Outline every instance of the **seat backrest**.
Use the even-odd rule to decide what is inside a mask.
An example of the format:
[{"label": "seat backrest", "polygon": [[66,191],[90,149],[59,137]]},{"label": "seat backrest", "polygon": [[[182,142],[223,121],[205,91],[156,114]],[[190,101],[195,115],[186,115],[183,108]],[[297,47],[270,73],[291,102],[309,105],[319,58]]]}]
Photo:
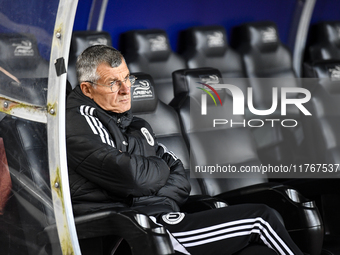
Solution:
[{"label": "seat backrest", "polygon": [[[221,104],[217,101],[217,106],[210,97],[206,99],[206,115],[201,115],[201,101],[202,93],[205,94],[200,88],[205,89],[210,93],[208,88],[200,84],[201,82],[212,85],[222,83],[221,74],[217,69],[209,68],[198,68],[196,69],[186,69],[175,71],[173,74],[175,97],[180,98],[176,107],[180,117],[184,136],[190,149],[191,177],[198,177],[204,192],[209,195],[215,195],[227,191],[257,183],[261,183],[266,181],[266,176],[261,174],[250,174],[243,178],[236,172],[232,174],[226,172],[209,174],[209,171],[203,172],[207,169],[231,167],[239,170],[241,166],[259,166],[260,162],[257,155],[255,143],[248,128],[243,126],[244,117],[239,115],[234,116],[232,111],[233,107],[233,99],[225,89],[216,90],[221,100]],[[215,119],[222,119],[228,120],[220,125],[213,125]],[[232,120],[235,124],[230,124]]]},{"label": "seat backrest", "polygon": [[42,58],[39,52],[37,42],[34,36],[29,34],[0,34],[0,67],[1,67],[14,76],[19,79],[22,78],[44,78],[48,77],[48,73],[49,67],[48,61]]},{"label": "seat backrest", "polygon": [[69,61],[67,73],[67,78],[73,88],[78,84],[76,70],[76,62],[77,58],[84,50],[90,46],[101,44],[105,45],[112,46],[111,36],[108,32],[102,31],[74,31],[72,34],[70,50],[69,57]]},{"label": "seat backrest", "polygon": [[164,30],[156,29],[146,29],[144,30],[134,30],[123,33],[120,38],[120,46],[119,48],[122,52],[129,68],[131,72],[142,72],[150,74],[154,79],[156,86],[155,88],[159,99],[168,105],[173,98],[173,88],[171,75],[174,70],[180,69],[186,67],[184,59],[176,53],[172,51],[167,34]]},{"label": "seat backrest", "polygon": [[340,105],[340,61],[327,60],[311,63],[305,63],[304,68],[305,77],[316,78],[319,79],[311,79],[309,87],[313,96],[306,106],[312,115],[310,116],[306,116],[302,119],[303,121],[306,139],[309,143],[308,149],[311,160],[315,163],[323,163],[336,164],[340,163],[340,135],[338,131],[340,128],[340,115],[339,111]]},{"label": "seat backrest", "polygon": [[244,24],[234,28],[232,34],[232,45],[236,47],[238,52],[241,54],[243,61],[247,77],[259,77],[263,78],[272,77],[295,77],[294,68],[293,70],[291,52],[281,43],[275,22],[265,21],[263,22],[253,22]]},{"label": "seat backrest", "polygon": [[[132,73],[138,78],[132,88],[131,94],[132,102],[132,106],[131,108],[134,115],[144,119],[150,124],[159,142],[165,145],[168,149],[172,151],[180,158],[189,178],[189,153],[182,134],[179,119],[177,113],[173,108],[159,100],[155,92],[155,85],[153,79],[149,74],[141,73]],[[201,190],[196,179],[191,179],[191,195],[202,194]]]},{"label": "seat backrest", "polygon": [[311,34],[311,44],[308,48],[306,55],[306,60],[312,62],[322,60],[340,60],[340,21],[333,21],[331,22],[323,22],[313,25],[310,32]]}]

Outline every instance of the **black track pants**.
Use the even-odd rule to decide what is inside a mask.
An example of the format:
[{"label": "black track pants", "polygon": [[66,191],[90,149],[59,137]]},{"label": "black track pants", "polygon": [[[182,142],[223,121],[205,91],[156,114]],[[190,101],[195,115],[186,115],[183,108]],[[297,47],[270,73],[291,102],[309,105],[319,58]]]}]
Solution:
[{"label": "black track pants", "polygon": [[182,249],[190,254],[195,255],[202,254],[206,255],[210,254],[219,255],[232,254],[253,243],[263,244],[273,249],[279,254],[290,254],[301,255],[303,254],[291,239],[288,233],[272,209],[265,205],[251,204],[241,204],[218,209],[214,209],[191,214],[179,213],[168,213],[158,218],[158,222],[168,229],[172,236],[180,243],[176,245],[176,241],[173,240],[174,247],[177,251]]}]

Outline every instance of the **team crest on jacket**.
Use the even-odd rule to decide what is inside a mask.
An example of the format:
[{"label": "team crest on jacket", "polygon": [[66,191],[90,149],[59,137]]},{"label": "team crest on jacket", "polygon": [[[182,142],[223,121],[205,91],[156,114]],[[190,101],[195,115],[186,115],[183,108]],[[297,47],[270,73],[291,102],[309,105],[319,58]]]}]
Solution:
[{"label": "team crest on jacket", "polygon": [[154,140],[152,136],[147,128],[143,127],[142,129],[141,127],[141,131],[142,133],[145,137],[147,141],[150,146],[154,146]]},{"label": "team crest on jacket", "polygon": [[162,216],[163,221],[167,223],[167,224],[174,225],[179,223],[184,219],[185,215],[184,213],[180,212],[173,212],[166,214]]}]

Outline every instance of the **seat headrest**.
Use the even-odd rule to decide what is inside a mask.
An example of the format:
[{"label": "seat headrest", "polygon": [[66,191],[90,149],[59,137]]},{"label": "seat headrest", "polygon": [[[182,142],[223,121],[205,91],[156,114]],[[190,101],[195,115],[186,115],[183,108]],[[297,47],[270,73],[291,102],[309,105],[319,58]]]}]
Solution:
[{"label": "seat headrest", "polygon": [[131,74],[137,77],[137,79],[131,89],[131,107],[132,113],[145,113],[154,112],[156,109],[158,102],[158,98],[155,92],[154,87],[154,81],[151,75],[144,73],[141,72],[137,73],[133,73]]},{"label": "seat headrest", "polygon": [[84,50],[90,46],[97,45],[103,45],[112,46],[112,42],[111,37],[109,33],[104,31],[74,31],[72,34],[71,44],[71,48],[70,53],[76,56],[76,57],[80,55]]},{"label": "seat headrest", "polygon": [[193,47],[198,51],[202,51],[208,57],[212,57],[221,56],[225,53],[228,48],[227,36],[225,28],[222,26],[202,26],[198,27],[194,27],[190,28],[183,32],[183,44],[185,49],[189,49]]},{"label": "seat headrest", "polygon": [[[304,73],[305,77],[319,78],[316,86],[314,82],[308,86],[313,95],[315,89],[321,86],[330,96],[334,96],[339,97],[340,93],[340,60],[322,60],[320,61],[316,61],[312,63],[304,63]],[[309,79],[306,80],[309,81]]]},{"label": "seat headrest", "polygon": [[315,29],[316,36],[316,40],[320,42],[328,42],[333,44],[340,45],[340,22],[335,21],[333,22],[322,22],[318,24],[316,24],[314,29]]},{"label": "seat headrest", "polygon": [[0,34],[0,61],[10,68],[12,70],[31,70],[36,68],[39,63],[41,57],[39,53],[36,40],[34,36],[29,34]]},{"label": "seat headrest", "polygon": [[340,81],[340,61],[328,60],[321,60],[323,61],[318,61],[311,63],[305,63],[305,77],[322,78],[328,78],[331,80],[335,80]]},{"label": "seat headrest", "polygon": [[268,21],[263,22],[257,22],[247,23],[235,28],[233,31],[233,45],[238,45],[241,43],[246,43],[251,45],[252,47],[257,48],[262,52],[270,52],[275,51],[280,43],[279,35],[278,35],[276,23]]},{"label": "seat headrest", "polygon": [[120,49],[123,54],[138,54],[144,56],[151,61],[163,61],[167,60],[170,55],[172,51],[169,41],[168,37],[165,31],[160,29],[147,29],[143,30],[135,30],[126,32],[121,35],[120,40]]},{"label": "seat headrest", "polygon": [[210,85],[217,84],[221,84],[223,83],[221,74],[219,70],[214,68],[198,68],[194,69],[184,69],[178,70],[172,73],[174,88],[174,96],[179,98],[190,95],[196,95],[197,93],[201,93],[201,91],[194,89],[194,91],[190,91],[191,86],[189,84],[197,84],[197,87],[203,86],[202,83]]}]

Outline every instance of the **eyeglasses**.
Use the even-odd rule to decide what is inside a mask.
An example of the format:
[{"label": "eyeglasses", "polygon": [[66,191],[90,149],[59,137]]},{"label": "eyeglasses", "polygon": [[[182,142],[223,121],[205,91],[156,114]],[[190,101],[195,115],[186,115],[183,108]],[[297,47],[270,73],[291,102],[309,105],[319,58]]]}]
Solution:
[{"label": "eyeglasses", "polygon": [[121,84],[123,83],[127,83],[128,79],[130,82],[130,86],[127,86],[130,88],[135,82],[137,78],[133,75],[128,75],[123,81],[119,80],[115,80],[110,83],[110,85],[106,85],[97,83],[90,81],[85,81],[93,84],[102,86],[106,87],[110,87],[110,88],[113,93],[118,92],[121,88]]}]

